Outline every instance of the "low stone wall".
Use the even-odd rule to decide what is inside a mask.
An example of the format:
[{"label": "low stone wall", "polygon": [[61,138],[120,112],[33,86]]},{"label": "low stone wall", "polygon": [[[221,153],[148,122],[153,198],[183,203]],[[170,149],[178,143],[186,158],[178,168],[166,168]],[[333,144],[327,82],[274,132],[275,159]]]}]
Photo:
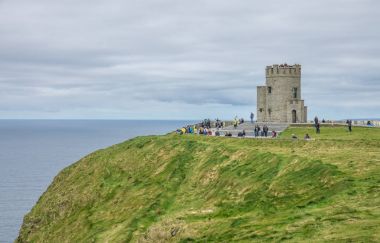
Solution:
[{"label": "low stone wall", "polygon": [[[352,124],[355,126],[375,127],[380,127],[380,120],[369,120],[370,121],[372,125],[370,126],[367,125],[368,120],[354,120],[353,119]],[[322,126],[336,126],[334,125],[347,126],[346,121],[342,120],[338,121],[327,121],[324,123],[320,122],[321,127]],[[311,122],[305,123],[294,123],[288,124],[293,127],[295,126],[298,127],[303,127],[303,126],[307,127],[314,126],[314,122],[309,121]],[[224,125],[224,127],[232,126],[234,123],[234,121],[230,120],[226,121],[223,121]],[[215,121],[211,121],[211,127],[214,128],[216,127],[216,123]],[[267,124],[269,123],[261,122],[258,124]],[[250,120],[246,120],[245,123],[250,123]]]},{"label": "low stone wall", "polygon": [[[356,120],[351,122],[353,126],[372,127],[380,127],[380,121],[376,120],[370,121],[371,123],[371,125],[367,125],[368,120]],[[324,123],[321,122],[320,125],[325,127],[340,126],[347,126],[346,121],[327,121]],[[312,122],[308,122],[310,123],[294,123],[290,124],[290,126],[295,127],[310,127],[314,126],[314,123]]]},{"label": "low stone wall", "polygon": [[[235,122],[230,120],[228,121],[223,121],[224,127],[232,126],[234,123]],[[210,124],[211,124],[211,128],[216,128],[216,121],[211,121]],[[194,124],[195,125],[201,124],[203,122],[199,121],[201,122]],[[247,122],[246,120],[245,122]]]}]

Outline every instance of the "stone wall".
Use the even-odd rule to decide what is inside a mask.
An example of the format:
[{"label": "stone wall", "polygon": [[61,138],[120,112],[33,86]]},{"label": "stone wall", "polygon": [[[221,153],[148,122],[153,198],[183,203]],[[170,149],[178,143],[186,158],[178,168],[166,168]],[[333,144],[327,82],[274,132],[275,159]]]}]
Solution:
[{"label": "stone wall", "polygon": [[265,86],[258,86],[257,89],[257,121],[261,122],[267,119],[266,114],[267,107],[266,103],[266,99],[267,87]]}]

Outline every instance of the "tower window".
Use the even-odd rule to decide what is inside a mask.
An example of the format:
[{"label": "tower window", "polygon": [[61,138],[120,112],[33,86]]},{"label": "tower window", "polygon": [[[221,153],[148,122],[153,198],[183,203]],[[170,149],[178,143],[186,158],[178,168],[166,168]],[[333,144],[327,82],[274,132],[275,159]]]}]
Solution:
[{"label": "tower window", "polygon": [[272,111],[271,108],[268,108],[268,112],[270,115]]},{"label": "tower window", "polygon": [[271,94],[272,92],[272,87],[270,85],[268,88],[268,93]]},{"label": "tower window", "polygon": [[263,108],[260,108],[259,111],[262,112],[263,112]]},{"label": "tower window", "polygon": [[297,89],[298,88],[294,87],[292,89],[292,96],[293,98],[297,98]]}]

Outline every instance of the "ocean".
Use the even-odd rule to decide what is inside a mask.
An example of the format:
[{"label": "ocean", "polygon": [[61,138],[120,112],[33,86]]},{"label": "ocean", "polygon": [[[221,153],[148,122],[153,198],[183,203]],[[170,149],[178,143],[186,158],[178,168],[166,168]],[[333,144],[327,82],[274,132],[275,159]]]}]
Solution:
[{"label": "ocean", "polygon": [[98,149],[107,147],[134,137],[144,135],[156,135],[165,134],[187,124],[194,124],[194,121],[147,121],[125,120],[0,120],[0,243],[13,242],[17,237],[24,215],[29,212],[56,175],[64,168],[77,161],[84,156]]}]

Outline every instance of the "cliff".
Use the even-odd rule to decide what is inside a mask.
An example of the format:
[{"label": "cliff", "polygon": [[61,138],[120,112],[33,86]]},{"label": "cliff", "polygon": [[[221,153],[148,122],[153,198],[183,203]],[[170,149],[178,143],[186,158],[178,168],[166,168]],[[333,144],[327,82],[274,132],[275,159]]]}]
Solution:
[{"label": "cliff", "polygon": [[[282,240],[297,241],[380,241],[380,150],[380,129],[356,128],[351,136],[342,127],[322,129],[322,134],[311,141],[237,139],[220,137],[208,137],[188,135],[175,135],[139,137],[90,154],[58,174],[47,190],[24,220],[17,242],[168,242],[215,241],[219,242],[242,241],[278,241]],[[314,136],[312,128],[291,128],[282,135],[284,139],[294,132],[300,136],[307,132]]]}]

